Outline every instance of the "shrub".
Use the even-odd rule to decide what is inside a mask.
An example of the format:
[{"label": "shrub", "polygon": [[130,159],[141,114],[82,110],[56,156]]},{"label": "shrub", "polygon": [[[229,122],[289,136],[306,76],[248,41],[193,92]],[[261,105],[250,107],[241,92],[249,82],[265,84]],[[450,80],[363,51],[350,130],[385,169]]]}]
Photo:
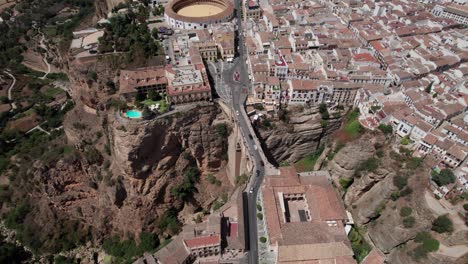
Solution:
[{"label": "shrub", "polygon": [[405,217],[406,217],[412,214],[412,208],[408,207],[402,207],[400,210],[400,216]]},{"label": "shrub", "polygon": [[236,185],[242,185],[246,183],[248,179],[248,176],[245,174],[240,175],[235,177],[235,181]]},{"label": "shrub", "polygon": [[212,210],[215,211],[222,207],[223,205],[223,203],[217,200],[215,200],[212,205]]},{"label": "shrub", "polygon": [[412,189],[411,188],[407,186],[407,187],[400,191],[401,198],[402,197],[406,196],[412,193]]},{"label": "shrub", "polygon": [[398,175],[393,178],[393,184],[400,190],[401,190],[407,185],[407,181],[408,181],[406,177],[400,176]]},{"label": "shrub", "polygon": [[463,207],[465,211],[468,211],[468,204],[464,204]]},{"label": "shrub", "polygon": [[453,230],[453,224],[451,220],[449,219],[448,215],[442,215],[435,219],[432,225],[432,230],[437,232],[439,233],[452,232]]},{"label": "shrub", "polygon": [[261,238],[260,236],[260,242],[262,243],[266,243],[267,242],[267,238],[262,236]]},{"label": "shrub", "polygon": [[340,178],[339,181],[340,184],[343,189],[346,189],[353,183],[354,179],[355,178]]},{"label": "shrub", "polygon": [[427,232],[421,232],[417,234],[415,238],[415,242],[422,244],[418,246],[414,251],[412,255],[417,260],[422,259],[420,258],[425,258],[429,252],[434,252],[438,250],[439,246],[439,242],[435,239],[433,239],[431,235]]},{"label": "shrub", "polygon": [[8,228],[17,229],[22,225],[24,220],[29,212],[30,212],[30,208],[29,204],[23,202],[18,205],[14,208],[9,211],[5,218],[5,224]]},{"label": "shrub", "polygon": [[405,136],[405,137],[402,138],[400,142],[401,145],[408,145],[410,143],[409,138]]},{"label": "shrub", "polygon": [[263,220],[263,214],[259,212],[258,214],[257,212],[257,217],[259,220]]},{"label": "shrub", "polygon": [[415,170],[416,168],[421,167],[419,166],[423,163],[423,159],[418,157],[412,157],[407,163],[407,168],[411,170]]},{"label": "shrub", "polygon": [[414,226],[415,222],[415,218],[411,216],[407,217],[406,216],[403,220],[403,226],[406,228],[412,228]]},{"label": "shrub", "polygon": [[216,180],[216,179],[212,174],[208,174],[207,177],[208,182],[211,184],[215,184]]},{"label": "shrub", "polygon": [[378,169],[379,165],[379,161],[375,158],[372,157],[364,161],[356,168],[355,173],[356,175],[360,175],[360,173],[365,171],[368,172],[374,172]]},{"label": "shrub", "polygon": [[88,146],[85,152],[85,157],[87,161],[91,164],[94,164],[99,163],[102,161],[102,157],[98,150],[94,147],[92,146]]},{"label": "shrub", "polygon": [[163,231],[167,231],[169,234],[173,235],[177,233],[180,229],[180,224],[177,218],[177,213],[175,209],[173,208],[169,208],[163,215],[159,217],[157,223],[157,227]]},{"label": "shrub", "polygon": [[215,126],[217,132],[219,136],[223,138],[227,138],[227,136],[229,136],[228,128],[226,124],[224,123],[219,123],[221,124],[217,124],[216,127]]},{"label": "shrub", "polygon": [[432,180],[439,186],[443,186],[455,182],[455,176],[452,171],[453,170],[448,169],[444,169],[438,174],[436,174],[432,176]]},{"label": "shrub", "polygon": [[393,129],[391,125],[381,124],[378,127],[378,129],[382,131],[385,134],[392,134],[393,130]]},{"label": "shrub", "polygon": [[394,201],[398,200],[400,197],[400,192],[398,191],[394,192],[392,192],[390,196],[391,200]]},{"label": "shrub", "polygon": [[262,206],[259,204],[256,205],[258,211],[262,211]]},{"label": "shrub", "polygon": [[384,152],[382,150],[378,150],[376,153],[376,154],[378,158],[382,158],[384,156]]},{"label": "shrub", "polygon": [[170,190],[171,195],[172,195],[184,200],[189,197],[192,193],[196,191],[195,185],[197,181],[198,183],[199,177],[199,171],[197,167],[191,166],[185,171],[184,176],[184,180],[182,184],[172,187]]},{"label": "shrub", "polygon": [[140,246],[141,251],[146,252],[152,251],[152,250],[156,249],[159,243],[159,242],[156,235],[152,233],[146,232],[142,232],[140,235],[140,243],[139,248]]},{"label": "shrub", "polygon": [[358,228],[353,228],[349,234],[348,237],[351,242],[353,251],[358,262],[361,262],[368,254],[371,250],[372,249],[360,232]]}]

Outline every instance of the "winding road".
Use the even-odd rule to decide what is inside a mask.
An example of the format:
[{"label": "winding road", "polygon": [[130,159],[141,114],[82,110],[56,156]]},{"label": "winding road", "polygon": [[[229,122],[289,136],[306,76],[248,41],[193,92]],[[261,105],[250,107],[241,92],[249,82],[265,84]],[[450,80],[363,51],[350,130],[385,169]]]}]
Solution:
[{"label": "winding road", "polygon": [[45,36],[43,32],[42,33],[38,27],[38,32],[40,33],[42,37],[40,41],[40,47],[46,51],[46,56],[44,57],[43,58],[44,63],[47,65],[47,72],[44,74],[45,75],[39,78],[40,79],[44,80],[51,71],[51,66],[48,62],[47,59],[47,55],[49,51],[48,51],[47,47],[44,42],[45,40]]},{"label": "winding road", "polygon": [[16,83],[16,79],[13,74],[5,70],[6,71],[2,71],[9,76],[13,81],[8,89],[8,99],[11,103],[12,110],[15,109],[17,109],[17,107],[14,101],[13,100],[12,95],[12,91]]}]

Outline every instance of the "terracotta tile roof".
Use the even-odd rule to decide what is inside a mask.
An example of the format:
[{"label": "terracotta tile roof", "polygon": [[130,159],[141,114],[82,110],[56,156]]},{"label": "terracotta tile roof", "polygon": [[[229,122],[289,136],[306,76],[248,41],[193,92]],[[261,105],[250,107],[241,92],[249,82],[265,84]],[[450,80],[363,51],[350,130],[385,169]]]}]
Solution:
[{"label": "terracotta tile roof", "polygon": [[432,145],[436,143],[438,139],[432,134],[427,134],[423,139],[423,141],[427,142],[428,144]]},{"label": "terracotta tile roof", "polygon": [[163,264],[180,264],[185,263],[186,260],[190,253],[183,243],[181,237],[177,237],[165,247],[164,247],[155,253],[155,256],[158,261]]},{"label": "terracotta tile roof", "polygon": [[165,75],[165,67],[152,67],[150,68],[141,69],[133,70],[123,70],[120,72],[119,85],[119,90],[121,94],[137,92],[135,88],[139,87],[148,86],[159,85],[163,85],[167,84],[167,79]]},{"label": "terracotta tile roof", "polygon": [[375,248],[362,260],[361,264],[384,264],[386,258],[384,254],[379,250]]},{"label": "terracotta tile roof", "polygon": [[188,239],[184,240],[184,242],[188,248],[192,249],[197,248],[209,246],[214,246],[219,245],[221,240],[220,235],[216,235],[212,236],[196,237],[192,239]]},{"label": "terracotta tile roof", "polygon": [[296,263],[300,261],[322,260],[333,259],[336,257],[352,256],[351,257],[348,262],[341,262],[344,263],[357,263],[352,259],[353,251],[349,246],[342,242],[333,242],[329,243],[325,243],[317,244],[309,245],[311,244],[299,245],[279,246],[278,251],[278,263]]},{"label": "terracotta tile roof", "polygon": [[[344,207],[337,195],[330,182],[328,173],[318,172],[298,174],[294,167],[280,167],[280,175],[266,177],[262,190],[264,210],[270,244],[279,244],[278,263],[327,263],[327,259],[335,263],[355,263],[349,241],[344,230],[343,222],[347,217]],[[280,203],[284,202],[283,197],[288,194],[303,194],[310,217],[310,221],[300,222],[287,222]],[[326,222],[334,220],[333,224]]]}]

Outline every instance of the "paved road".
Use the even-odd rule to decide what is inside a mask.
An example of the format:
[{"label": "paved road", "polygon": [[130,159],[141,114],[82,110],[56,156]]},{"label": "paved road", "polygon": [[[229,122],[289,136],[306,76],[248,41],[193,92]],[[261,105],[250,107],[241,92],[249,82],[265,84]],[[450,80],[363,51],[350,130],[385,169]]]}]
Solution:
[{"label": "paved road", "polygon": [[12,95],[12,91],[16,82],[16,77],[15,79],[14,75],[7,71],[4,71],[4,73],[8,75],[13,81],[8,89],[8,99],[11,103],[12,110],[17,108],[16,104],[13,101]]},{"label": "paved road", "polygon": [[[268,161],[262,162],[262,158],[257,150],[262,148],[258,142],[251,139],[249,135],[256,137],[252,134],[251,122],[244,109],[244,103],[247,97],[248,92],[251,87],[247,69],[244,40],[242,28],[241,12],[237,12],[238,28],[238,56],[233,63],[233,67],[226,69],[222,73],[224,82],[231,88],[232,97],[232,106],[236,114],[238,125],[239,126],[248,151],[252,154],[255,170],[259,171],[258,177],[255,171],[248,185],[248,222],[249,234],[249,247],[248,263],[253,264],[258,263],[258,236],[256,210],[256,198],[265,174],[265,168],[261,165]],[[240,11],[240,0],[235,0],[236,10]],[[239,80],[234,80],[234,75],[237,71],[240,76]]]}]

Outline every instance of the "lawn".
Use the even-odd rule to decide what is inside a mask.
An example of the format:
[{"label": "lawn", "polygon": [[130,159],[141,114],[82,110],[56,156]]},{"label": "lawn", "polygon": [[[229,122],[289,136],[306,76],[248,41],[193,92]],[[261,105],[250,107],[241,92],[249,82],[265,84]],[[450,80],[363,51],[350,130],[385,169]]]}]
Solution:
[{"label": "lawn", "polygon": [[51,98],[54,97],[62,92],[63,92],[63,90],[59,88],[55,87],[49,87],[44,93],[46,96]]},{"label": "lawn", "polygon": [[314,151],[307,155],[303,158],[294,164],[294,166],[297,170],[299,172],[312,171],[316,162],[322,153],[324,149],[325,148],[321,147],[320,148]]},{"label": "lawn", "polygon": [[353,120],[349,122],[345,125],[345,126],[344,130],[353,138],[359,136],[362,131],[362,127],[358,120]]},{"label": "lawn", "polygon": [[165,98],[162,98],[162,99],[158,101],[153,101],[155,100],[148,99],[144,101],[141,102],[146,106],[154,105],[159,103],[160,107],[159,108],[159,112],[161,113],[165,113],[168,109],[168,107]]},{"label": "lawn", "polygon": [[358,119],[359,115],[359,110],[356,109],[351,112],[348,115],[345,126],[344,125],[344,130],[351,138],[355,138],[359,136],[363,131],[364,130]]},{"label": "lawn", "polygon": [[55,37],[57,34],[57,27],[55,26],[48,26],[44,28],[43,31],[47,36],[51,37]]}]

